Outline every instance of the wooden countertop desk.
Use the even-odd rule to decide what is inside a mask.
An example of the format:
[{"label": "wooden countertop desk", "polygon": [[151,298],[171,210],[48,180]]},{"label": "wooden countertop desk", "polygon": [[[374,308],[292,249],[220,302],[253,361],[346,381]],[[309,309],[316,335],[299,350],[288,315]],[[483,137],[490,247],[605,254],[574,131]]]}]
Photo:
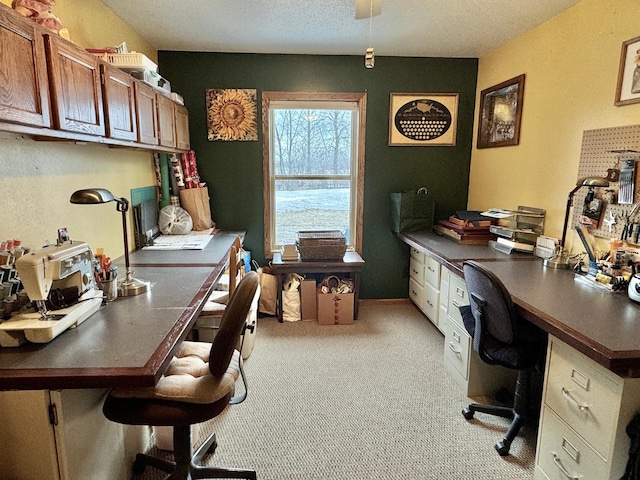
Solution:
[{"label": "wooden countertop desk", "polygon": [[[0,348],[0,390],[79,389],[130,386],[153,386],[160,377],[174,353],[194,323],[204,303],[225,269],[228,261],[228,252],[237,233],[221,232],[215,235],[204,250],[156,251],[138,251],[131,254],[130,261],[134,271],[134,277],[151,282],[148,292],[137,296],[123,297],[105,305],[77,327],[66,331],[47,344],[26,344],[17,348]],[[124,261],[120,260],[119,271],[124,273]]]},{"label": "wooden countertop desk", "polygon": [[542,259],[530,254],[505,254],[490,247],[459,245],[436,234],[403,234],[399,236],[406,243],[419,249],[460,275],[463,261],[469,259],[481,262],[501,279],[511,294],[519,314],[545,331],[553,335],[621,377],[640,377],[640,305],[630,300],[624,292],[612,293],[575,276],[571,270],[561,270],[544,267]]}]

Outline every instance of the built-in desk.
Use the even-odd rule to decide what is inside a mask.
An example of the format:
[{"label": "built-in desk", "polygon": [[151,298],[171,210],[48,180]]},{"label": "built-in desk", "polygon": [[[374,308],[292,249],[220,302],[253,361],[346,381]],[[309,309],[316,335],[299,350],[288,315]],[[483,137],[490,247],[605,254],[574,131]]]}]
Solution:
[{"label": "built-in desk", "polygon": [[245,232],[241,231],[236,232],[226,231],[220,231],[214,235],[213,239],[201,250],[166,250],[144,249],[135,251],[130,254],[130,263],[132,267],[145,266],[194,266],[201,267],[208,266],[212,267],[227,263],[229,251],[234,241],[238,236],[244,239]]},{"label": "built-in desk", "polygon": [[[231,244],[237,234],[221,232],[215,235],[203,251],[139,251],[131,254],[131,264],[135,266],[134,277],[151,282],[147,292],[136,296],[122,297],[104,306],[74,329],[70,329],[46,344],[28,344],[15,348],[0,348],[0,403],[0,461],[2,478],[37,478],[41,480],[127,480],[134,455],[145,448],[149,437],[148,428],[110,423],[102,414],[102,400],[108,388],[126,386],[151,386],[155,384],[194,323],[204,303],[225,269]],[[116,263],[120,272],[126,271],[120,258]]]},{"label": "built-in desk", "polygon": [[[640,412],[640,305],[630,300],[625,293],[612,293],[575,276],[572,271],[544,267],[541,259],[530,255],[519,257],[494,251],[488,247],[461,246],[432,234],[400,235],[406,243],[437,260],[458,275],[462,275],[461,267],[464,260],[471,259],[479,261],[500,278],[510,293],[519,314],[548,333],[549,340],[534,478],[540,480],[575,478],[619,479],[622,475],[627,461],[630,442],[625,430],[631,419]],[[491,378],[479,378],[478,382],[491,382]]]}]

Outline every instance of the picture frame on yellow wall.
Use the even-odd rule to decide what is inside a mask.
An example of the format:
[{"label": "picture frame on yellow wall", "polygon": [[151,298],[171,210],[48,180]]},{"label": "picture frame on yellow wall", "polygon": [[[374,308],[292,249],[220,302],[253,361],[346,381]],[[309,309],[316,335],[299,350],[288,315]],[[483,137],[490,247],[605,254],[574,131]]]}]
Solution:
[{"label": "picture frame on yellow wall", "polygon": [[486,148],[519,145],[524,93],[525,74],[522,74],[481,91],[479,117],[478,122],[477,149]]},{"label": "picture frame on yellow wall", "polygon": [[440,93],[436,94],[422,93],[390,93],[389,146],[454,146],[456,142],[457,119],[458,113],[458,93]]},{"label": "picture frame on yellow wall", "polygon": [[618,77],[615,102],[616,107],[640,102],[640,36],[639,36],[623,42],[621,52]]}]

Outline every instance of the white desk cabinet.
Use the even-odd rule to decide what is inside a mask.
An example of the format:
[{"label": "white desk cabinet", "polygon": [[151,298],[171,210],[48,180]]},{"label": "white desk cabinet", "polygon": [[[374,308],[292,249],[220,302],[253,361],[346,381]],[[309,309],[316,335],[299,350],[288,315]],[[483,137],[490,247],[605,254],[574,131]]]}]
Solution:
[{"label": "white desk cabinet", "polygon": [[550,480],[572,478],[617,479],[623,475],[628,457],[630,441],[624,429],[640,408],[640,379],[620,377],[554,337],[550,336],[548,348],[542,410],[534,476],[535,480]]},{"label": "white desk cabinet", "polygon": [[0,423],[2,430],[0,437],[0,478],[27,480],[128,480],[135,453],[146,450],[149,439],[149,427],[130,427],[111,422],[102,415],[102,404],[106,390],[96,389],[64,390],[6,391],[0,392]]},{"label": "white desk cabinet", "polygon": [[437,261],[412,247],[411,250],[409,284],[409,295],[411,299],[429,319],[435,326],[439,328],[440,295],[440,265]]},{"label": "white desk cabinet", "polygon": [[462,391],[469,397],[478,396],[492,396],[501,388],[506,387],[512,390],[515,385],[516,371],[494,365],[484,363],[473,349],[472,338],[465,329],[458,307],[470,304],[464,279],[449,271],[449,283],[447,317],[445,328],[444,359],[445,369]]}]

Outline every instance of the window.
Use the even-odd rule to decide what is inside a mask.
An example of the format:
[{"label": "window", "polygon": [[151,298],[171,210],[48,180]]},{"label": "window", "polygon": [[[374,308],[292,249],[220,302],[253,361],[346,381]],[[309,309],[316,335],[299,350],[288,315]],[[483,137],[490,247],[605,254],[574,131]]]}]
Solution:
[{"label": "window", "polygon": [[339,230],[345,234],[349,247],[361,253],[365,122],[366,93],[312,93],[264,92],[262,97],[263,109],[263,159],[264,181],[265,254],[268,258],[284,244],[296,242],[296,232],[306,230]]}]

